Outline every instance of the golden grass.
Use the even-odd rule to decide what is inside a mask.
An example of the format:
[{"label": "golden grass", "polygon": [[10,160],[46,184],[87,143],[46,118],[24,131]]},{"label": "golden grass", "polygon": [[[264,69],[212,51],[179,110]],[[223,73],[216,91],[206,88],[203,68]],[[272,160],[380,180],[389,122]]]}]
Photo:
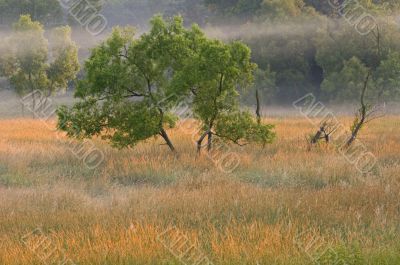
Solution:
[{"label": "golden grass", "polygon": [[[226,149],[240,154],[240,166],[231,173],[223,173],[207,155],[197,158],[191,134],[179,128],[170,133],[181,154],[179,158],[173,157],[159,139],[137,145],[136,149],[117,151],[96,139],[95,144],[105,153],[105,161],[97,170],[90,170],[70,152],[71,141],[50,129],[55,124],[25,119],[5,120],[0,122],[0,265],[33,265],[44,264],[21,243],[21,236],[39,227],[77,264],[181,264],[157,240],[157,235],[173,225],[181,231],[216,264],[314,264],[301,247],[316,239],[323,243],[323,249],[311,248],[308,254],[316,255],[330,245],[344,262],[336,264],[400,264],[400,200],[400,117],[392,116],[371,123],[359,138],[378,157],[378,163],[371,173],[362,175],[331,146],[321,145],[308,152],[305,136],[315,131],[305,118],[268,119],[277,126],[278,139],[264,149],[256,146],[237,147],[229,145]],[[335,264],[335,258],[327,255],[320,264]],[[344,117],[342,121],[349,126],[351,119]]]}]

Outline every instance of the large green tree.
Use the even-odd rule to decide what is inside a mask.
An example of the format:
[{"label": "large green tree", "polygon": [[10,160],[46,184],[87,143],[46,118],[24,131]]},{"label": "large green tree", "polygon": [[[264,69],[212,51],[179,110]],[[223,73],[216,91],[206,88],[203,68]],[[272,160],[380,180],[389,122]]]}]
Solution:
[{"label": "large green tree", "polygon": [[187,35],[196,34],[185,29],[181,18],[177,17],[166,23],[161,17],[157,16],[151,22],[152,28],[150,32],[142,35],[138,39],[134,38],[134,30],[128,28],[122,29],[116,28],[109,39],[93,50],[91,55],[85,65],[86,77],[79,84],[75,96],[82,100],[71,109],[64,107],[59,110],[59,127],[73,137],[91,137],[99,135],[108,140],[115,146],[121,148],[134,146],[139,142],[155,136],[161,136],[173,152],[175,148],[165,129],[174,127],[176,118],[171,111],[182,99],[178,90],[174,90],[170,84],[174,78],[175,72],[179,71],[183,60],[187,57],[188,43]]},{"label": "large green tree", "polygon": [[[82,138],[100,136],[120,148],[135,146],[138,142],[160,135],[172,151],[176,150],[167,132],[168,128],[174,127],[177,118],[172,111],[182,102],[191,103],[196,117],[201,121],[203,129],[210,138],[215,135],[239,144],[243,140],[267,143],[274,137],[270,126],[257,123],[251,115],[239,109],[238,86],[250,83],[255,66],[250,61],[250,50],[238,41],[228,45],[219,41],[207,39],[196,24],[190,29],[184,29],[182,17],[176,17],[166,22],[160,16],[156,16],[151,22],[152,27],[149,33],[144,34],[135,40],[133,29],[115,29],[110,38],[93,50],[89,60],[85,63],[86,77],[79,83],[75,96],[81,100],[71,108],[63,107],[59,109],[59,128],[67,132],[70,137]],[[190,93],[194,93],[194,100],[190,102]]]}]

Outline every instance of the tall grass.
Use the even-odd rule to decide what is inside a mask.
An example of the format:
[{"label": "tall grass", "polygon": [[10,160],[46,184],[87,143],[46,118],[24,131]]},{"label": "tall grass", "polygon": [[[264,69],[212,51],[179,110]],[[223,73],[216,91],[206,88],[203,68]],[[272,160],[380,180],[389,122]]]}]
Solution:
[{"label": "tall grass", "polygon": [[[278,140],[264,149],[256,146],[237,147],[229,146],[230,150],[240,154],[240,164],[231,174],[221,172],[207,155],[197,158],[192,136],[177,128],[171,135],[181,154],[179,158],[171,155],[161,141],[155,139],[138,145],[135,149],[118,151],[95,139],[95,143],[105,154],[105,162],[95,170],[90,170],[69,151],[69,140],[64,137],[59,138],[40,121],[25,119],[2,120],[0,126],[0,264],[36,265],[43,263],[21,243],[21,236],[39,227],[78,265],[100,264],[181,264],[157,240],[157,236],[172,225],[181,231],[216,264],[313,264],[312,257],[321,264],[400,264],[400,199],[400,117],[387,117],[372,124],[362,134],[360,140],[378,157],[378,163],[371,173],[363,176],[332,147],[323,145],[308,151],[304,136],[315,131],[307,121],[299,118],[271,119],[267,121],[277,125]],[[306,247],[317,238],[322,247]],[[349,125],[352,119],[344,117],[342,121]]]}]

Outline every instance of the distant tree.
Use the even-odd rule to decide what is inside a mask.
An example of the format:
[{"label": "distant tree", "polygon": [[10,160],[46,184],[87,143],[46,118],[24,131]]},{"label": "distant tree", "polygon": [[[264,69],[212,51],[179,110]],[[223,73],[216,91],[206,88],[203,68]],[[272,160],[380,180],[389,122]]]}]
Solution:
[{"label": "distant tree", "polygon": [[116,28],[108,39],[93,50],[91,55],[85,64],[86,76],[78,85],[75,95],[81,101],[70,108],[64,106],[58,110],[59,122],[58,127],[72,137],[81,138],[90,138],[97,135],[111,142],[116,148],[134,147],[139,142],[157,136],[161,136],[172,151],[176,150],[167,132],[168,128],[174,127],[177,119],[171,111],[182,99],[180,90],[176,90],[170,85],[187,54],[189,45],[187,35],[197,33],[185,30],[181,17],[176,17],[167,23],[159,16],[155,16],[151,22],[152,28],[150,32],[142,35],[138,39],[134,39],[134,30],[128,28],[122,29]]},{"label": "distant tree", "polygon": [[242,18],[248,18],[255,15],[260,8],[263,0],[210,0],[204,0],[205,5],[211,10],[216,12],[221,15],[230,16],[234,16],[239,19]]},{"label": "distant tree", "polygon": [[78,49],[76,45],[71,38],[71,29],[67,26],[55,28],[51,33],[49,38],[50,44],[50,54],[49,63],[46,71],[49,85],[45,87],[46,94],[47,98],[56,92],[61,91],[65,91],[68,86],[68,82],[75,78],[80,68],[78,57]]},{"label": "distant tree", "polygon": [[382,100],[400,100],[400,52],[391,52],[386,60],[382,60],[374,75],[376,82],[377,89],[376,93],[377,99]]},{"label": "distant tree", "polygon": [[[36,90],[42,91],[47,97],[67,87],[67,82],[73,79],[79,70],[78,53],[78,49],[71,39],[71,32],[69,27],[56,28],[51,35],[52,42],[50,46],[50,53],[48,41],[44,36],[44,29],[40,23],[32,21],[29,15],[23,15],[13,27],[14,31],[7,39],[5,44],[7,51],[0,59],[1,71],[3,75],[9,79],[11,84],[18,94],[22,96],[28,93],[32,93]],[[32,97],[34,111],[38,102],[35,102],[35,97]]]},{"label": "distant tree", "polygon": [[[268,0],[204,0],[205,5],[212,11],[213,11],[219,16],[226,18],[230,18],[230,22],[244,21],[245,22],[259,20],[272,20],[284,18],[289,18],[305,14],[312,13],[313,9],[306,6],[303,0],[286,0],[282,1]],[[224,24],[224,20],[216,18],[214,20]]]},{"label": "distant tree", "polygon": [[264,105],[268,104],[273,102],[274,98],[277,93],[277,89],[275,81],[276,75],[275,73],[270,71],[268,66],[267,70],[257,69],[254,74],[254,83],[250,88],[239,89],[241,99],[240,102],[247,106],[255,106],[255,113],[257,117],[257,120],[261,122],[261,119]]},{"label": "distant tree", "polygon": [[363,86],[362,86],[360,95],[359,108],[355,114],[355,118],[352,125],[350,129],[351,131],[351,135],[347,141],[345,146],[350,147],[357,138],[360,132],[364,127],[368,123],[376,119],[384,116],[384,113],[379,105],[371,103],[367,98],[367,93],[368,87],[371,77],[371,72],[369,71],[366,76],[364,82]]},{"label": "distant tree", "polygon": [[322,85],[322,91],[325,98],[329,98],[334,99],[341,102],[346,101],[354,101],[354,99],[358,98],[362,89],[364,85],[365,78],[369,70],[357,57],[354,57],[349,60],[344,62],[344,68],[339,72],[335,72],[327,76],[324,81]]},{"label": "distant tree", "polygon": [[285,0],[281,1],[269,0],[264,0],[261,7],[262,9],[260,16],[265,17],[283,18],[287,18],[296,17],[308,14],[308,13],[313,12],[313,9],[306,6],[303,0]]}]

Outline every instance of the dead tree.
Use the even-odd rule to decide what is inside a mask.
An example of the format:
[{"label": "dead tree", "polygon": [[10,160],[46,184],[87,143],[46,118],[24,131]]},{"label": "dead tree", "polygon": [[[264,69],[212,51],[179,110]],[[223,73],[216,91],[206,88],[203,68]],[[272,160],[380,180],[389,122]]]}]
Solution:
[{"label": "dead tree", "polygon": [[321,140],[325,140],[326,144],[330,143],[330,139],[333,132],[335,132],[336,129],[335,124],[333,121],[325,121],[321,123],[321,126],[316,134],[309,139],[308,139],[310,144],[309,148],[311,149],[311,146],[314,145],[318,144]]},{"label": "dead tree", "polygon": [[259,91],[260,90],[256,89],[256,112],[257,120],[258,124],[261,124],[261,107],[260,100]]},{"label": "dead tree", "polygon": [[363,85],[360,98],[360,108],[359,108],[352,126],[351,129],[351,135],[346,143],[346,147],[350,147],[357,138],[359,133],[364,126],[371,121],[384,116],[384,112],[382,112],[382,108],[378,105],[373,105],[366,103],[366,94],[368,86],[369,81],[371,76],[371,72],[368,73]]},{"label": "dead tree", "polygon": [[325,139],[325,142],[328,143],[330,142],[330,136],[332,133],[334,131],[330,129],[331,125],[327,122],[323,122],[325,123],[322,123],[320,128],[318,132],[311,138],[311,144],[315,144],[319,143],[320,140]]}]

